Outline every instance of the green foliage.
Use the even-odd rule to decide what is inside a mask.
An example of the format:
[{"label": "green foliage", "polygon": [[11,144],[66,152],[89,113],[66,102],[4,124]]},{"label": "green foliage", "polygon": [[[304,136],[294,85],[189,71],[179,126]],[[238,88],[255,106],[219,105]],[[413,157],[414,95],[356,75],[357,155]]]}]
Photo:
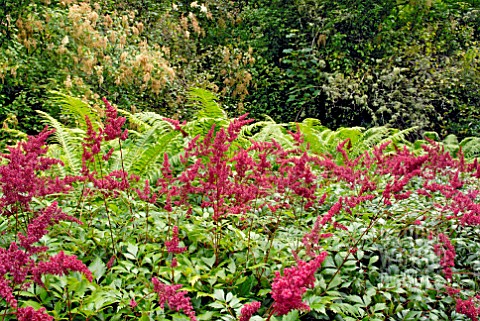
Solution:
[{"label": "green foliage", "polygon": [[[424,194],[430,183],[450,187],[456,172],[463,185],[449,190],[470,197],[478,187],[477,168],[463,169],[457,159],[441,165],[442,160],[449,159],[441,148],[458,153],[458,146],[474,151],[479,140],[472,138],[459,142],[455,136],[448,136],[436,147],[429,144],[431,158],[417,171],[403,172],[404,168],[420,162],[422,158],[401,150],[390,149],[380,152],[375,148],[388,141],[415,149],[420,141],[410,145],[405,139],[416,129],[399,130],[384,126],[367,129],[360,127],[328,129],[317,119],[309,118],[300,123],[277,123],[271,118],[244,126],[235,140],[197,154],[191,153],[181,162],[186,147],[198,133],[194,148],[209,145],[208,126],[215,125],[214,137],[233,122],[217,102],[217,96],[202,89],[193,89],[188,103],[197,111],[197,118],[184,124],[178,124],[155,113],[119,111],[127,118],[130,135],[124,142],[112,141],[104,145],[94,164],[87,164],[98,175],[106,175],[114,169],[140,175],[141,181],[132,180],[129,190],[110,190],[93,186],[92,182],[77,182],[69,195],[51,195],[52,199],[59,199],[63,211],[82,219],[83,225],[59,223],[38,243],[48,246],[52,253],[63,251],[76,255],[92,270],[94,281],[90,283],[77,274],[43,276],[46,287],[34,286],[20,290],[17,296],[22,306],[43,307],[57,319],[86,320],[187,320],[186,316],[167,305],[160,307],[157,295],[153,293],[152,276],[168,284],[183,284],[182,289],[191,300],[199,320],[237,320],[244,304],[254,301],[261,302],[261,308],[251,320],[463,320],[468,319],[455,311],[455,298],[446,294],[446,286],[461,288],[463,298],[471,297],[480,288],[476,272],[480,266],[478,235],[478,226],[460,225],[464,212],[445,220],[454,209],[436,204],[456,204],[437,189]],[[316,244],[329,255],[315,275],[315,284],[303,296],[311,311],[295,310],[283,316],[270,315],[273,301],[271,292],[274,276],[297,263],[292,251],[301,259],[310,260],[303,240],[318,220],[326,216],[341,198],[344,207],[330,221],[320,225],[317,233],[332,233],[331,237],[320,238]],[[59,108],[63,122],[41,111],[43,121],[56,130],[48,152],[61,158],[66,166],[44,175],[77,174],[81,164],[82,140],[85,136],[84,116],[92,117],[98,129],[102,128],[102,110],[69,96],[56,94],[51,98]],[[285,185],[281,191],[276,185],[251,203],[245,213],[236,215],[230,213],[216,221],[212,219],[220,204],[235,204],[244,191],[253,185],[263,183],[256,175],[241,177],[238,156],[242,148],[249,149],[254,141],[266,145],[273,140],[279,143],[268,150],[254,149],[246,153],[254,160],[247,172],[255,170],[253,163],[264,164],[271,172],[256,173],[267,181],[276,179]],[[447,233],[456,251],[453,280],[446,280],[436,248],[438,233]],[[172,226],[179,227],[179,247],[187,247],[184,253],[168,253],[165,242],[172,239]],[[151,203],[139,198],[137,193],[144,188],[144,179],[150,179],[150,188],[158,192],[158,198]],[[234,194],[225,194],[225,183],[237,183],[243,179],[243,185]],[[306,197],[296,193],[299,186],[312,191],[314,198],[309,208]],[[171,160],[172,177],[162,171],[165,152]],[[8,217],[0,226],[0,233],[13,229],[13,217]],[[192,191],[167,198],[167,193],[184,189],[187,184],[193,187]],[[349,141],[343,148],[352,161],[347,163],[337,145]],[[404,183],[401,190],[387,196],[388,187]],[[31,204],[34,209],[51,200],[39,197]],[[112,146],[115,150],[108,162],[100,159]],[[365,192],[360,191],[366,179],[375,186]],[[303,174],[287,182],[284,172]],[[425,136],[439,140],[439,134],[426,131]],[[177,179],[183,172],[192,175],[188,180]],[[231,169],[231,174],[219,181],[220,174]],[[8,234],[3,234],[2,245],[9,245]],[[204,184],[216,180],[203,191],[196,190]],[[371,197],[352,206],[357,197]],[[296,135],[297,127],[302,134],[303,144]],[[212,162],[212,155],[222,154]]]},{"label": "green foliage", "polygon": [[423,135],[425,139],[418,140],[414,142],[413,147],[417,150],[421,150],[421,146],[428,143],[427,140],[434,141],[447,151],[453,155],[458,156],[460,149],[462,153],[465,157],[471,159],[480,157],[480,139],[477,137],[467,137],[463,139],[459,142],[458,137],[452,134],[448,135],[442,140],[439,135],[435,132],[425,132]]},{"label": "green foliage", "polygon": [[[122,145],[122,152],[118,151],[114,153],[109,163],[109,167],[103,170],[108,171],[123,168],[130,173],[155,181],[158,177],[165,153],[171,157],[173,163],[178,163],[178,152],[189,140],[178,131],[174,130],[174,126],[162,116],[153,112],[144,112],[130,113],[119,109],[119,113],[125,115],[130,125],[130,139]],[[86,103],[77,98],[58,93],[52,93],[52,104],[58,105],[60,110],[60,117],[66,120],[69,125],[65,125],[57,119],[42,111],[38,111],[44,124],[55,129],[54,140],[55,144],[49,151],[64,162],[65,166],[61,168],[63,174],[80,172],[82,161],[82,143],[87,129],[85,117],[89,117],[94,129],[98,129],[101,124],[101,110],[92,108]],[[199,135],[205,135],[213,125],[224,127],[230,123],[226,114],[215,101],[217,97],[210,92],[199,88],[195,88],[190,91],[189,100],[197,111],[197,116],[195,120],[187,123],[184,127],[186,132],[192,137]],[[116,147],[119,143],[112,142],[110,147]]]}]

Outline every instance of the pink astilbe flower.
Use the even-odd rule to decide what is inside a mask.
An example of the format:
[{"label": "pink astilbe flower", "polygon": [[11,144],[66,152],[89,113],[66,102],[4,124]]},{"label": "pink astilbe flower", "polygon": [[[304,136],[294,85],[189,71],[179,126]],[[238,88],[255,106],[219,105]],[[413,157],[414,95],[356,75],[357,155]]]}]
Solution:
[{"label": "pink astilbe flower", "polygon": [[23,308],[19,308],[16,313],[16,314],[18,321],[53,321],[54,319],[53,317],[49,315],[45,312],[45,308],[41,308],[38,310],[33,309],[35,308],[30,307],[27,307]]},{"label": "pink astilbe flower", "polygon": [[[312,257],[316,256],[316,251],[320,249],[320,247],[318,244],[320,239],[330,238],[334,234],[326,233],[320,234],[320,228],[332,220],[333,216],[340,212],[343,206],[343,200],[341,197],[330,209],[323,217],[319,215],[316,220],[312,229],[302,237],[302,244],[304,245],[307,255]],[[346,227],[339,223],[334,222],[334,227],[337,228],[348,230]]]},{"label": "pink astilbe flower", "polygon": [[51,205],[43,210],[40,215],[39,215],[31,221],[27,228],[26,235],[19,233],[18,237],[20,241],[20,245],[27,250],[27,252],[31,254],[41,251],[45,251],[47,249],[44,247],[34,247],[33,244],[39,241],[43,236],[47,234],[47,228],[48,228],[56,224],[61,220],[75,222],[79,224],[84,224],[79,220],[66,214],[59,208],[57,202],[53,202]]},{"label": "pink astilbe flower", "polygon": [[154,291],[158,294],[160,307],[164,308],[165,303],[167,303],[169,308],[176,311],[183,311],[183,313],[189,317],[191,321],[197,321],[194,310],[189,297],[186,296],[188,292],[184,291],[177,292],[182,286],[181,284],[173,285],[168,285],[161,282],[156,278],[152,278],[152,282],[154,286]]},{"label": "pink astilbe flower", "polygon": [[343,206],[343,202],[342,198],[339,198],[339,199],[330,209],[327,213],[327,214],[323,216],[319,224],[321,225],[325,225],[326,223],[330,222],[334,215],[338,214],[341,210]]},{"label": "pink astilbe flower", "polygon": [[122,131],[121,127],[125,124],[126,118],[124,117],[118,117],[117,109],[112,106],[111,105],[108,100],[104,97],[102,99],[105,105],[106,111],[106,116],[107,116],[105,124],[104,133],[103,131],[105,141],[109,141],[114,140],[118,138],[125,141],[128,135],[128,130]]},{"label": "pink astilbe flower", "polygon": [[440,264],[443,270],[445,276],[448,280],[452,280],[452,272],[451,268],[455,266],[454,260],[456,255],[455,249],[451,243],[447,236],[442,233],[441,232],[438,236],[440,243],[434,245],[434,251],[436,255],[440,257]]},{"label": "pink astilbe flower", "polygon": [[95,155],[99,154],[101,150],[101,145],[103,138],[103,133],[102,129],[99,129],[98,132],[94,129],[91,121],[88,116],[85,116],[86,126],[87,124],[87,129],[86,136],[82,144],[83,148],[82,161],[82,174],[86,175],[89,171],[87,167],[87,162],[93,162],[95,158]]},{"label": "pink astilbe flower", "polygon": [[106,265],[106,266],[108,269],[112,268],[116,260],[116,256],[114,254],[109,260]]},{"label": "pink astilbe flower", "polygon": [[287,131],[291,136],[294,140],[296,144],[296,145],[300,146],[299,145],[303,144],[304,140],[304,137],[301,131],[300,130],[299,124],[297,122],[296,127],[296,132],[291,131]]},{"label": "pink astilbe flower", "polygon": [[138,303],[133,299],[131,299],[129,303],[130,307],[133,309],[138,306]]},{"label": "pink astilbe flower", "polygon": [[43,283],[40,276],[44,275],[49,274],[61,276],[66,274],[67,272],[72,271],[80,272],[91,282],[93,279],[92,273],[90,271],[76,256],[72,255],[65,255],[63,251],[62,251],[56,255],[52,256],[49,261],[42,262],[38,263],[36,267],[33,268],[32,272],[34,281],[38,284],[43,286]]},{"label": "pink astilbe flower", "polygon": [[241,315],[240,316],[239,321],[249,321],[253,314],[254,314],[258,311],[261,306],[261,303],[256,301],[250,303],[248,303],[243,306],[240,312]]},{"label": "pink astilbe flower", "polygon": [[3,278],[0,278],[0,297],[4,299],[10,306],[16,308],[18,304],[13,294],[13,290],[10,285],[8,280]]},{"label": "pink astilbe flower", "polygon": [[168,118],[163,118],[163,120],[169,122],[172,126],[173,124],[174,129],[180,131],[183,137],[188,137],[188,133],[181,127],[186,125],[186,121],[185,121],[182,123],[180,123],[180,121],[174,119]]},{"label": "pink astilbe flower", "polygon": [[0,157],[8,160],[8,164],[0,166],[0,187],[2,191],[2,195],[0,198],[0,213],[5,214],[9,216],[21,209],[26,211],[30,210],[29,204],[33,197],[41,197],[57,193],[64,193],[70,190],[70,184],[77,179],[75,177],[57,178],[52,178],[45,175],[39,176],[38,174],[47,170],[56,165],[64,165],[60,160],[44,157],[48,150],[46,146],[46,139],[55,131],[44,129],[41,133],[36,136],[29,136],[28,141],[18,143],[17,147],[8,147],[9,153],[0,155]]},{"label": "pink astilbe flower", "polygon": [[145,182],[143,190],[137,189],[136,190],[138,197],[146,202],[153,204],[156,202],[157,198],[157,194],[153,192],[152,191],[151,187],[150,186],[148,178]]},{"label": "pink astilbe flower", "polygon": [[[7,285],[11,286],[15,285],[19,285],[23,283],[28,275],[31,267],[34,263],[30,256],[26,252],[21,250],[15,242],[12,242],[8,249],[0,248],[0,277],[6,278]],[[11,278],[7,279],[7,273]]]},{"label": "pink astilbe flower", "polygon": [[117,196],[119,191],[124,191],[129,190],[131,186],[131,182],[138,181],[138,176],[132,174],[128,175],[122,170],[114,170],[106,175],[102,177],[98,178],[91,176],[90,179],[96,188],[102,191],[106,195],[110,195]]},{"label": "pink astilbe flower", "polygon": [[178,239],[179,231],[178,226],[174,226],[172,232],[172,239],[168,241],[165,242],[165,244],[169,253],[182,253],[186,251],[188,249],[185,247],[179,247],[179,237]]},{"label": "pink astilbe flower", "polygon": [[46,251],[46,247],[33,247],[32,243],[38,241],[46,232],[46,227],[50,225],[57,220],[65,218],[63,213],[57,210],[56,203],[48,208],[36,219],[28,226],[26,236],[19,234],[22,246],[24,246],[25,250],[20,249],[16,243],[12,242],[8,249],[0,248],[0,295],[13,308],[17,308],[17,302],[13,295],[13,289],[17,286],[26,287],[30,282],[32,278],[35,283],[44,286],[40,276],[47,274],[63,275],[70,271],[77,271],[82,273],[91,281],[93,276],[86,266],[74,256],[67,256],[62,252],[52,257],[47,261],[36,261],[32,258],[32,254]]},{"label": "pink astilbe flower", "polygon": [[323,252],[312,260],[308,262],[300,260],[297,261],[297,266],[289,268],[285,268],[282,276],[279,272],[275,272],[275,278],[272,284],[272,288],[271,295],[274,301],[273,307],[274,313],[278,316],[287,314],[291,311],[296,309],[305,311],[309,311],[310,307],[302,301],[302,296],[308,287],[313,287],[315,280],[315,273],[320,267],[327,255],[327,252]]},{"label": "pink astilbe flower", "polygon": [[242,127],[254,121],[253,119],[247,119],[248,115],[248,113],[243,115],[239,117],[234,119],[229,125],[227,129],[228,135],[228,139],[227,137],[228,142],[232,142],[237,138],[239,133],[240,133]]},{"label": "pink astilbe flower", "polygon": [[478,317],[480,314],[480,306],[476,306],[476,305],[473,298],[470,298],[466,300],[463,300],[459,298],[456,301],[456,312],[459,313],[463,314],[468,317],[473,321],[478,321]]}]

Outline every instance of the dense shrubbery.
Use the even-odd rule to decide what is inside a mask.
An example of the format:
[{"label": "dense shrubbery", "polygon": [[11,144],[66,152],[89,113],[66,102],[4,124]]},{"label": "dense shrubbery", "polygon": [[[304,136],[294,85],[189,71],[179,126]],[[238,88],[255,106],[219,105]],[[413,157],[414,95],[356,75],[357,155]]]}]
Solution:
[{"label": "dense shrubbery", "polygon": [[[3,320],[36,320],[59,319],[78,320],[214,320],[387,320],[475,320],[480,311],[478,297],[479,242],[478,179],[480,175],[480,164],[465,158],[459,149],[455,159],[440,145],[431,141],[418,150],[412,145],[410,151],[401,138],[409,132],[392,131],[388,128],[365,131],[353,128],[334,132],[322,129],[313,118],[298,125],[276,124],[270,121],[254,123],[244,117],[229,119],[208,92],[197,90],[191,93],[191,104],[200,104],[194,121],[183,123],[151,113],[128,113],[125,119],[105,99],[104,119],[76,99],[61,96],[58,102],[73,120],[77,119],[78,127],[66,127],[47,114],[42,115],[57,130],[47,153],[46,140],[53,133],[46,130],[2,155],[1,175],[2,231],[0,294]],[[321,151],[324,141],[334,145],[339,140],[338,146]],[[323,138],[322,144],[309,146],[314,137]],[[446,141],[442,145],[452,147],[455,143]]]},{"label": "dense shrubbery", "polygon": [[150,110],[185,120],[193,111],[185,103],[189,87],[203,87],[220,93],[226,109],[238,115],[248,110],[257,118],[267,114],[279,121],[299,121],[309,117],[318,118],[327,127],[389,125],[399,128],[418,126],[423,130],[435,130],[443,135],[454,134],[460,137],[476,135],[478,127],[480,9],[476,1],[419,0],[403,2],[386,0],[370,1],[319,1],[301,0],[277,1],[164,1],[160,4],[155,1],[73,1],[5,1],[0,28],[2,34],[0,74],[1,81],[0,100],[1,115],[16,114],[24,131],[37,132],[41,129],[33,110],[38,109],[57,115],[59,106],[47,104],[49,90],[57,90],[100,103],[99,96],[106,95],[129,110]]}]

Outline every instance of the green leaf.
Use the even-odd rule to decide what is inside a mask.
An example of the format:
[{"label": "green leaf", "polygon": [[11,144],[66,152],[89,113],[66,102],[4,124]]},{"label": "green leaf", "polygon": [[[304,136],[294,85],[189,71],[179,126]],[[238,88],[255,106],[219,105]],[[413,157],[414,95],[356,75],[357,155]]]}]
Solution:
[{"label": "green leaf", "polygon": [[221,301],[225,301],[225,295],[224,290],[220,289],[215,289],[213,295],[215,299]]},{"label": "green leaf", "polygon": [[380,259],[379,258],[378,256],[374,256],[369,259],[369,263],[368,265],[369,267]]},{"label": "green leaf", "polygon": [[361,297],[357,295],[347,295],[345,298],[350,301],[352,302],[361,304],[363,307],[363,303],[364,303]]},{"label": "green leaf", "polygon": [[216,258],[214,254],[211,258],[201,257],[202,261],[206,263],[210,268],[212,268],[214,264],[216,259]]},{"label": "green leaf", "polygon": [[378,311],[385,310],[387,309],[387,305],[384,303],[376,303],[374,307],[374,311],[376,312]]},{"label": "green leaf", "polygon": [[32,307],[37,310],[41,308],[42,308],[42,306],[39,302],[28,300],[27,301],[23,301],[21,305],[23,307]]},{"label": "green leaf", "polygon": [[337,287],[338,285],[342,283],[342,278],[340,274],[337,274],[334,278],[330,283],[327,288],[327,290],[330,289]]},{"label": "green leaf", "polygon": [[197,318],[199,320],[205,320],[205,321],[209,320],[213,320],[213,317],[215,313],[212,311],[208,311],[204,313],[198,315]]},{"label": "green leaf", "polygon": [[288,313],[288,314],[283,316],[282,321],[295,321],[299,320],[299,314],[298,310],[294,310]]},{"label": "green leaf", "polygon": [[127,247],[127,251],[132,254],[135,259],[137,257],[138,249],[139,249],[138,246],[130,243],[128,243]]},{"label": "green leaf", "polygon": [[101,277],[105,274],[106,270],[106,266],[103,262],[100,257],[96,257],[94,261],[90,264],[89,269],[91,271],[95,278],[97,282],[98,282]]}]

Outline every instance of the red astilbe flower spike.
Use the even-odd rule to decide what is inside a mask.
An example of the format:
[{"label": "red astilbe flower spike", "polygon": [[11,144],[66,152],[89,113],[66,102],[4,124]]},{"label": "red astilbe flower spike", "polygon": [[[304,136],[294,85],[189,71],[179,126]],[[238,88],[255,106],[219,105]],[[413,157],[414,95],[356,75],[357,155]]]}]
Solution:
[{"label": "red astilbe flower spike", "polygon": [[133,309],[138,306],[138,303],[134,300],[136,299],[131,299],[129,303],[130,307]]},{"label": "red astilbe flower spike", "polygon": [[95,155],[99,154],[101,150],[102,135],[103,133],[101,127],[98,132],[94,130],[92,123],[88,116],[85,116],[86,126],[87,124],[87,129],[86,136],[82,144],[83,148],[82,161],[82,174],[88,173],[88,170],[86,166],[87,162],[93,162]]},{"label": "red astilbe flower spike", "polygon": [[18,248],[18,245],[14,242],[12,242],[8,249],[0,248],[0,277],[6,278],[6,276],[8,273],[11,277],[11,280],[7,278],[7,285],[9,286],[22,284],[25,280],[29,272],[30,266],[32,266],[34,263],[27,253]]},{"label": "red astilbe flower spike", "polygon": [[26,250],[20,250],[16,242],[11,243],[8,249],[0,248],[0,296],[5,299],[11,307],[16,308],[17,302],[13,295],[13,290],[15,286],[28,286],[31,277],[36,284],[43,285],[40,275],[49,274],[64,275],[68,271],[77,271],[82,273],[91,281],[92,275],[88,268],[74,256],[66,256],[61,252],[47,261],[36,262],[31,258],[32,254],[45,251],[46,247],[36,247],[32,246],[32,242],[37,242],[42,236],[46,234],[46,228],[61,219],[72,219],[57,209],[56,204],[53,204],[42,213],[42,214],[32,221],[27,228],[27,236],[19,234],[20,243]]},{"label": "red astilbe flower spike", "polygon": [[309,311],[310,307],[306,303],[302,302],[302,296],[306,291],[307,287],[313,287],[315,280],[315,273],[321,265],[327,255],[327,252],[322,252],[314,259],[308,262],[300,260],[297,261],[297,266],[289,268],[285,268],[282,276],[279,272],[275,272],[275,278],[272,284],[272,288],[271,295],[274,301],[273,307],[274,313],[278,316],[287,314],[291,311],[296,309],[300,310]]},{"label": "red astilbe flower spike", "polygon": [[0,213],[10,216],[21,209],[26,210],[30,210],[29,204],[34,197],[41,197],[57,193],[65,193],[71,188],[70,184],[77,178],[71,177],[67,177],[63,179],[49,177],[44,175],[40,177],[38,174],[47,170],[56,165],[64,165],[60,160],[44,157],[48,150],[46,146],[46,139],[55,131],[45,128],[41,133],[36,136],[30,136],[26,142],[21,142],[15,147],[8,147],[9,153],[0,155],[0,158],[8,159],[8,164],[0,166],[0,187],[2,191],[2,195],[0,198]]},{"label": "red astilbe flower spike", "polygon": [[34,247],[33,244],[39,241],[43,236],[47,234],[47,228],[48,228],[56,224],[61,220],[75,222],[79,224],[84,224],[79,220],[66,214],[59,208],[57,202],[53,202],[50,206],[44,209],[41,214],[31,221],[27,228],[26,235],[19,233],[18,236],[21,246],[27,250],[27,253],[31,254],[46,250],[48,248],[42,247]]},{"label": "red astilbe flower spike", "polygon": [[125,141],[128,136],[128,130],[122,131],[122,127],[126,121],[126,117],[118,117],[117,109],[113,107],[104,96],[102,99],[105,105],[106,111],[106,116],[107,116],[105,125],[104,132],[103,131],[105,141],[109,141],[114,140],[118,138]]},{"label": "red astilbe flower spike", "polygon": [[248,303],[243,306],[240,312],[241,316],[240,315],[239,321],[248,321],[251,319],[252,315],[256,313],[259,309],[261,307],[261,303],[256,301],[253,302],[249,303]]},{"label": "red astilbe flower spike", "polygon": [[227,129],[228,135],[228,139],[227,137],[228,142],[232,142],[237,138],[239,133],[240,133],[242,127],[254,121],[254,119],[247,119],[248,115],[248,113],[234,119],[229,125]]},{"label": "red astilbe flower spike", "polygon": [[0,297],[4,299],[10,306],[16,308],[18,304],[13,294],[13,290],[10,286],[8,280],[4,279],[4,277],[3,277],[1,278],[0,279]]},{"label": "red astilbe flower spike", "polygon": [[31,307],[27,307],[25,308],[19,308],[16,313],[16,314],[18,321],[52,321],[55,319],[54,318],[46,313],[45,312],[45,308],[40,308],[42,309],[36,310]]},{"label": "red astilbe flower spike", "polygon": [[136,189],[137,195],[138,195],[140,199],[144,200],[146,202],[153,204],[156,202],[157,198],[157,194],[152,192],[149,182],[148,178],[146,181],[145,179],[144,190]]},{"label": "red astilbe flower spike", "polygon": [[[470,298],[466,300],[462,300],[460,298],[456,300],[456,312],[459,313],[463,314],[468,317],[473,321],[478,321],[478,317],[480,314],[480,306],[476,306],[476,305],[473,298]],[[476,300],[478,301],[477,297]]]},{"label": "red astilbe flower spike", "polygon": [[456,253],[454,248],[447,236],[442,233],[441,232],[438,236],[440,243],[434,245],[434,251],[436,255],[440,257],[440,264],[443,269],[444,275],[448,280],[452,280],[452,272],[451,268],[455,266],[454,260],[456,255]]},{"label": "red astilbe flower spike", "polygon": [[340,197],[338,201],[332,206],[325,216],[323,216],[320,222],[321,227],[322,226],[329,222],[330,222],[334,215],[338,214],[341,210],[343,206],[343,199]]},{"label": "red astilbe flower spike", "polygon": [[300,132],[300,127],[298,123],[296,123],[296,132],[291,131],[287,131],[291,136],[294,140],[297,146],[299,146],[304,143],[304,137],[301,131]]},{"label": "red astilbe flower spike", "polygon": [[42,262],[38,263],[36,267],[32,271],[34,282],[42,286],[44,286],[40,276],[47,274],[62,276],[66,274],[70,271],[74,271],[82,273],[90,282],[93,280],[92,274],[88,268],[74,255],[65,255],[63,251],[62,251],[56,255],[52,256],[49,261]]},{"label": "red astilbe flower spike", "polygon": [[171,310],[179,311],[183,311],[183,313],[189,317],[191,321],[197,321],[194,310],[189,297],[186,296],[187,292],[183,291],[177,292],[182,286],[181,284],[173,285],[168,285],[161,282],[156,278],[152,278],[152,282],[154,286],[154,291],[158,294],[160,307],[163,308],[166,302]]},{"label": "red astilbe flower spike", "polygon": [[172,239],[170,240],[165,242],[165,244],[169,253],[182,253],[186,251],[188,249],[185,247],[179,247],[179,237],[178,239],[179,231],[178,226],[174,226],[173,228],[172,235]]}]

